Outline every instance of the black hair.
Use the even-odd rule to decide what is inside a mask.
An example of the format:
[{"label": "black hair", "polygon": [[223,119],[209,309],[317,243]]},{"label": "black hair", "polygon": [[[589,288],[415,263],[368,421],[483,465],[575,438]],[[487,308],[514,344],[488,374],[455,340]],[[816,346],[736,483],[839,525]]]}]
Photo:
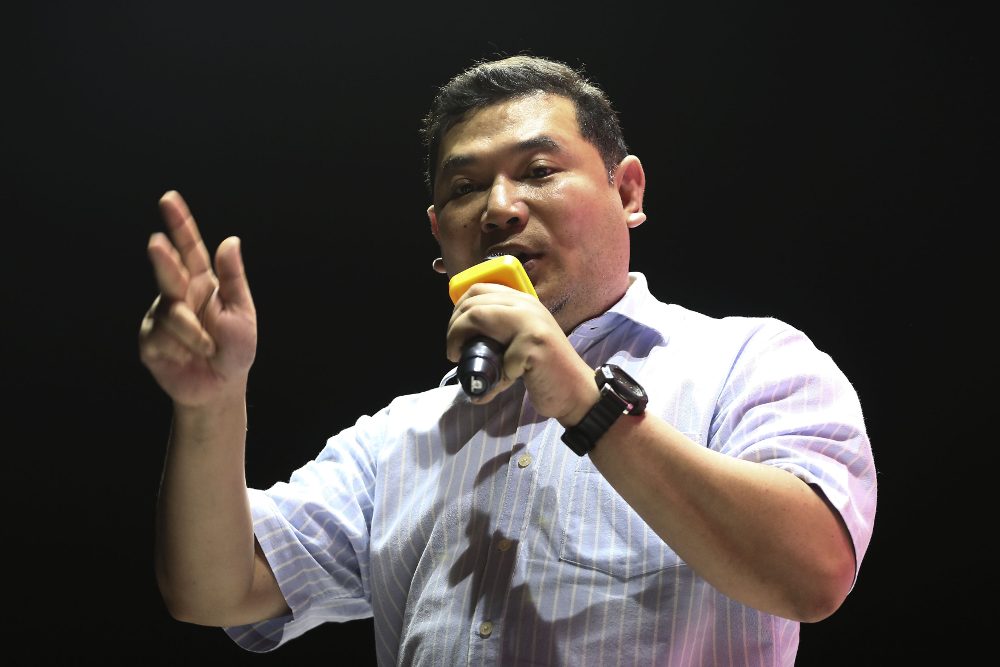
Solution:
[{"label": "black hair", "polygon": [[561,62],[530,56],[520,55],[496,61],[479,63],[456,76],[438,91],[430,111],[423,121],[422,135],[427,148],[426,181],[432,195],[440,143],[445,134],[469,112],[539,92],[561,96],[574,102],[577,123],[582,137],[597,148],[612,183],[615,168],[628,154],[616,113],[604,93],[580,73]]}]

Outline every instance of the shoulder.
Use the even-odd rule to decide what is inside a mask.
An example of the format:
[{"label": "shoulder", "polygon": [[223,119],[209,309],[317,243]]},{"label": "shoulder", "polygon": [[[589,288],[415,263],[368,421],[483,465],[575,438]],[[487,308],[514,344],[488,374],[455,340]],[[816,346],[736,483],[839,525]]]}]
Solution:
[{"label": "shoulder", "polygon": [[421,392],[397,397],[377,413],[360,417],[354,427],[345,430],[364,434],[369,437],[378,436],[382,438],[390,434],[393,429],[403,425],[408,429],[424,430],[435,425],[441,416],[463,401],[460,385],[452,384],[431,389]]},{"label": "shoulder", "polygon": [[676,304],[661,302],[651,297],[644,305],[642,315],[643,323],[659,331],[666,342],[672,346],[686,348],[692,351],[700,350],[713,355],[728,352],[738,355],[768,346],[769,341],[781,340],[812,346],[805,334],[786,323],[770,317],[754,317],[732,316],[718,318],[703,314]]},{"label": "shoulder", "polygon": [[346,428],[329,438],[323,451],[318,458],[322,460],[342,459],[348,454],[358,460],[375,460],[386,443],[398,438],[407,432],[427,432],[435,429],[443,415],[453,408],[455,404],[461,402],[460,387],[455,384],[422,392],[397,397],[379,411],[359,417],[354,425]]},{"label": "shoulder", "polygon": [[732,316],[715,318],[675,304],[663,303],[650,298],[641,310],[644,323],[660,332],[664,342],[664,351],[677,366],[698,369],[702,378],[707,373],[727,385],[734,381],[769,384],[792,378],[821,377],[838,384],[846,383],[846,379],[828,355],[818,349],[804,332],[785,322],[772,317],[754,317]]}]

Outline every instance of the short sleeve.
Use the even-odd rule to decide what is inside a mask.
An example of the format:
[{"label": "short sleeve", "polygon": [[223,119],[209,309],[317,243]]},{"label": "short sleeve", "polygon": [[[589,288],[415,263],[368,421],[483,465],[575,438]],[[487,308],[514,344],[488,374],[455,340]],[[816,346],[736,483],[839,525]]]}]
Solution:
[{"label": "short sleeve", "polygon": [[871,539],[877,499],[876,469],[857,394],[845,376],[826,353],[820,352],[804,334],[780,322],[769,320],[749,337],[737,358],[719,398],[712,425],[709,446],[722,453],[786,470],[807,483],[819,487],[843,518],[852,538],[859,567]]},{"label": "short sleeve", "polygon": [[258,652],[271,650],[327,621],[341,622],[372,616],[369,574],[369,547],[376,474],[376,453],[386,415],[384,411],[373,417],[362,417],[355,426],[330,439],[318,457],[295,472],[287,483],[278,483],[266,491],[250,490],[250,500],[255,534],[292,612],[289,616],[249,625],[226,628],[226,632],[243,648]]}]

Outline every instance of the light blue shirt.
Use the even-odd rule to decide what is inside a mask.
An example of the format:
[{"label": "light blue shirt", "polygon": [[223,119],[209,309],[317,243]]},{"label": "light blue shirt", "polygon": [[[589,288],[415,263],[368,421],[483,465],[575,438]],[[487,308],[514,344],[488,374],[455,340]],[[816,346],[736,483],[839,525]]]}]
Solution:
[{"label": "light blue shirt", "polygon": [[[537,415],[520,381],[487,405],[472,405],[457,384],[394,400],[387,408],[332,437],[318,457],[267,491],[250,491],[254,529],[293,615],[227,631],[241,646],[254,651],[270,650],[321,623],[373,616],[379,665],[792,665],[798,645],[799,623],[754,610],[722,595],[691,570],[629,507],[588,460],[575,455],[560,439],[563,429],[557,421]],[[643,385],[651,399],[647,408],[701,445],[734,457],[780,468],[821,489],[846,522],[860,564],[871,537],[876,505],[875,469],[857,395],[835,364],[800,332],[775,319],[710,318],[652,298],[642,275],[633,273],[627,295],[604,315],[580,325],[568,338],[587,364],[616,363]]]}]

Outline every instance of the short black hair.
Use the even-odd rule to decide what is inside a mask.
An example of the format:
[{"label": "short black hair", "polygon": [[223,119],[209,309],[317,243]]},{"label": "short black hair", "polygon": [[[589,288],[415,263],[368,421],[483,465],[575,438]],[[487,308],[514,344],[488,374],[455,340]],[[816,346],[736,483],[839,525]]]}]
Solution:
[{"label": "short black hair", "polygon": [[423,121],[422,135],[427,148],[426,181],[432,195],[440,143],[445,134],[469,112],[539,92],[561,96],[574,102],[577,123],[582,137],[598,149],[612,183],[615,168],[628,154],[615,110],[603,92],[579,72],[560,62],[532,56],[519,55],[500,60],[479,63],[456,76],[438,91],[430,111]]}]

